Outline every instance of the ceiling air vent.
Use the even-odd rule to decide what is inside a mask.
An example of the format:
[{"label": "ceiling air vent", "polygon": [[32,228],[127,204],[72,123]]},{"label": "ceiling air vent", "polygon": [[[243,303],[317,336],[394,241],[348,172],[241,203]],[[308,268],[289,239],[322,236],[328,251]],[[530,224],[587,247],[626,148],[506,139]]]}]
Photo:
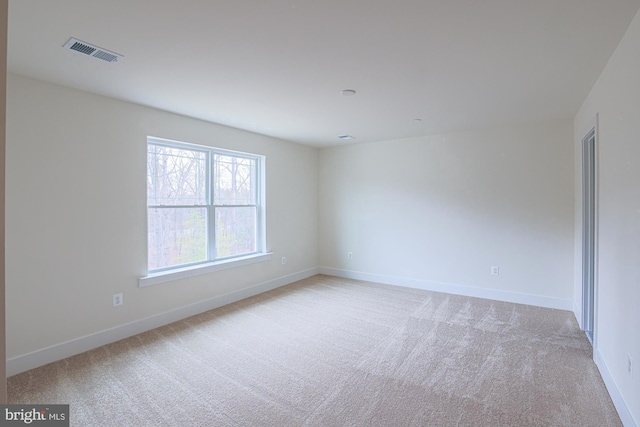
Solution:
[{"label": "ceiling air vent", "polygon": [[72,37],[63,47],[68,50],[75,51],[101,60],[112,63],[118,62],[123,59],[122,55],[109,51],[79,40]]}]

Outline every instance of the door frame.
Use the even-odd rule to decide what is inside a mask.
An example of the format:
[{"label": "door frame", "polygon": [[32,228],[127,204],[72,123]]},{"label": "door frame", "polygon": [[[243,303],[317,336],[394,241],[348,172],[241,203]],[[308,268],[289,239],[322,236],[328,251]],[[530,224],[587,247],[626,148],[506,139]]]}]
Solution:
[{"label": "door frame", "polygon": [[582,258],[581,281],[581,289],[582,327],[591,343],[595,353],[597,346],[597,310],[598,288],[598,181],[598,129],[597,122],[589,131],[585,133],[580,142],[581,157],[582,161],[581,166],[581,215],[582,219],[581,228],[581,252]]}]

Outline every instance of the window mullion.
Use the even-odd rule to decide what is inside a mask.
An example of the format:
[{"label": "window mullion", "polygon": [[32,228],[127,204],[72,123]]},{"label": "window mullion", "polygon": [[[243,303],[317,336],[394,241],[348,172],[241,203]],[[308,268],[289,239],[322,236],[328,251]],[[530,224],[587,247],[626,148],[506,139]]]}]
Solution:
[{"label": "window mullion", "polygon": [[215,260],[217,256],[216,239],[216,215],[214,203],[215,197],[214,193],[215,189],[214,181],[216,176],[215,164],[214,159],[214,154],[210,152],[208,155],[208,162],[207,181],[208,189],[207,193],[208,201],[207,221],[208,243],[208,256],[209,260]]},{"label": "window mullion", "polygon": [[207,224],[208,238],[208,250],[209,260],[214,261],[216,258],[217,251],[216,248],[216,241],[215,218],[215,208],[213,205],[209,205],[207,212],[208,218]]}]

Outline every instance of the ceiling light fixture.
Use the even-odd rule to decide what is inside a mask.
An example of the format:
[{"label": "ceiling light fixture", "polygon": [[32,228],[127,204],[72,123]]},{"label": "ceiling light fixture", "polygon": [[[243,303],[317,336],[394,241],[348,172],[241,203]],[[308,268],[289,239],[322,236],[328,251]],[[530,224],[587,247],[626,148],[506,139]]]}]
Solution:
[{"label": "ceiling light fixture", "polygon": [[338,138],[342,140],[352,140],[356,138],[352,136],[347,134],[342,134],[344,135],[339,135]]},{"label": "ceiling light fixture", "polygon": [[345,89],[340,92],[342,96],[352,96],[356,94],[356,91],[352,89]]}]

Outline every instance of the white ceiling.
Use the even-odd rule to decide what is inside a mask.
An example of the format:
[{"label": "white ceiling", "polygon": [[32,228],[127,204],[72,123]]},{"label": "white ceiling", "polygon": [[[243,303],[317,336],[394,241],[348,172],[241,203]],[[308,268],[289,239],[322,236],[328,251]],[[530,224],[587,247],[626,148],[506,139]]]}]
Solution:
[{"label": "white ceiling", "polygon": [[[443,132],[573,117],[639,8],[640,0],[185,0],[9,0],[9,71],[234,127],[319,147],[346,143],[336,137],[348,133],[359,143]],[[120,63],[112,64],[61,48],[71,36],[126,56]],[[341,89],[356,89],[357,96],[340,96]]]}]

